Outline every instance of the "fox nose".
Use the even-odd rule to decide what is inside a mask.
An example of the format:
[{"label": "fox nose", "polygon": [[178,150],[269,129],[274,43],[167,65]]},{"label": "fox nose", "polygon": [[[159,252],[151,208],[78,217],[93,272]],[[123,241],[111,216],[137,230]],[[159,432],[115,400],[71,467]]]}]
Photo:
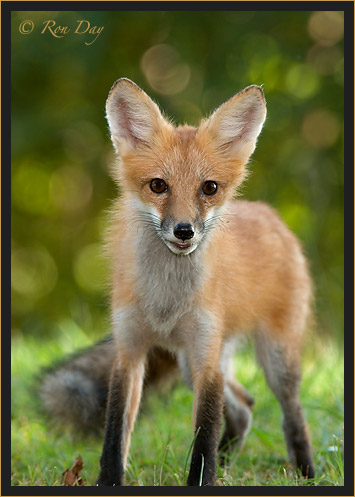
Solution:
[{"label": "fox nose", "polygon": [[187,240],[193,238],[194,234],[194,229],[192,225],[190,224],[184,223],[180,223],[182,224],[177,224],[174,229],[174,233],[175,237],[181,240]]}]

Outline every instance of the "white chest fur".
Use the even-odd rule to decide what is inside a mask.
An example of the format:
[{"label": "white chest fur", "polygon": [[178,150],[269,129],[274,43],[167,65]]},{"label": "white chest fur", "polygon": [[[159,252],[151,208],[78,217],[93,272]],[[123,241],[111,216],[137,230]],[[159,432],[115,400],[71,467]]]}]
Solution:
[{"label": "white chest fur", "polygon": [[189,255],[176,255],[169,250],[154,231],[147,234],[147,230],[137,246],[138,273],[137,278],[138,292],[140,296],[140,306],[147,323],[151,326],[153,331],[168,335],[180,318],[193,309],[196,292],[201,285],[203,276],[199,260],[199,249]]}]

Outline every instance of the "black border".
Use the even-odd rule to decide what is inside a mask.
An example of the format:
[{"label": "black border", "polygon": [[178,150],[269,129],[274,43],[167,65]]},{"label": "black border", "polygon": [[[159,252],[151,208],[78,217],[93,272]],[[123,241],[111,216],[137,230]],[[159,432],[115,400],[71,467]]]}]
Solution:
[{"label": "black border", "polygon": [[1,99],[2,109],[1,122],[2,126],[1,175],[1,222],[2,247],[1,255],[2,277],[1,283],[2,297],[1,341],[2,349],[1,373],[2,401],[2,415],[1,419],[2,437],[1,451],[2,459],[1,495],[49,495],[62,496],[79,495],[192,495],[295,495],[325,495],[354,496],[354,490],[354,444],[354,406],[352,392],[354,392],[354,370],[349,367],[345,376],[346,397],[345,410],[347,440],[345,444],[345,485],[341,487],[314,486],[292,487],[116,487],[109,488],[95,487],[15,487],[10,485],[11,463],[10,448],[11,444],[10,429],[11,418],[10,407],[10,352],[11,346],[10,287],[11,275],[10,271],[11,251],[10,247],[11,233],[11,151],[10,147],[11,139],[11,11],[56,11],[61,10],[90,11],[221,11],[246,10],[287,11],[335,10],[345,12],[345,104],[345,159],[344,163],[345,189],[344,241],[346,270],[345,275],[345,307],[347,311],[345,325],[345,349],[346,365],[353,364],[354,338],[354,317],[352,312],[354,301],[354,154],[353,146],[354,128],[354,4],[352,0],[342,1],[199,1],[112,1],[49,1],[3,1],[1,3],[1,46],[2,92]]},{"label": "black border", "polygon": [[[352,495],[354,495],[354,368],[350,374],[350,364],[354,364],[354,313],[350,311],[354,308],[354,145],[354,26],[354,3],[351,10],[344,16],[345,25],[344,30],[344,60],[346,61],[344,79],[344,197],[344,315],[345,319],[344,323],[345,365],[344,386],[345,390],[344,407],[347,438],[349,445],[345,443],[344,466],[345,482],[345,488],[352,488]],[[352,475],[352,482],[348,481]]]},{"label": "black border", "polygon": [[18,11],[58,11],[62,10],[85,11],[89,10],[94,11],[179,11],[232,11],[236,10],[243,11],[255,10],[276,11],[305,11],[320,10],[351,11],[352,0],[328,0],[272,1],[263,1],[257,0],[243,1],[218,1],[214,0],[208,1],[188,1],[184,0],[180,1],[173,0],[149,1],[121,1],[117,0],[113,1],[73,1],[69,0],[37,1],[20,1],[3,0],[1,3],[5,12]]}]

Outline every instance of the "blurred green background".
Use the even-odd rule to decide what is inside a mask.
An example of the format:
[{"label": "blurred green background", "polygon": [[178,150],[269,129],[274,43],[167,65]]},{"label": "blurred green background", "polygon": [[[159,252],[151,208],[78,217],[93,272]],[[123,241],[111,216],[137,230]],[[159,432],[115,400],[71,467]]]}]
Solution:
[{"label": "blurred green background", "polygon": [[[198,124],[199,119],[248,84],[263,84],[268,106],[268,117],[250,168],[252,173],[243,190],[243,198],[264,200],[274,206],[303,243],[315,282],[317,329],[342,341],[343,330],[343,12],[95,12],[17,12],[12,14],[12,186],[12,336],[29,335],[40,338],[77,326],[92,334],[106,333],[109,328],[106,264],[101,249],[108,209],[117,190],[107,173],[114,156],[104,115],[105,100],[111,85],[120,76],[131,78],[159,103],[164,112],[178,123]],[[20,33],[21,22],[33,21],[33,32]],[[50,19],[53,33],[44,28]],[[58,27],[71,29],[66,35],[62,32]],[[75,33],[81,19],[80,29],[81,34]],[[31,30],[29,23],[21,29]]]}]

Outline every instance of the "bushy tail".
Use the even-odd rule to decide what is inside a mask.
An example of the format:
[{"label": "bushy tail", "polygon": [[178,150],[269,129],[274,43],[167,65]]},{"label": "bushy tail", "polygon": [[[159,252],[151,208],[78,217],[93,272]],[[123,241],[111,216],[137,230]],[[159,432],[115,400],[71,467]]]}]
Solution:
[{"label": "bushy tail", "polygon": [[[116,356],[116,347],[114,339],[110,337],[105,340],[68,358],[46,370],[40,386],[40,397],[45,410],[55,421],[71,426],[78,430],[86,432],[96,432],[104,427],[105,414],[110,372]],[[146,370],[145,386],[156,383],[166,378],[178,368],[175,357],[165,350],[159,348],[155,348],[149,353]]]}]

